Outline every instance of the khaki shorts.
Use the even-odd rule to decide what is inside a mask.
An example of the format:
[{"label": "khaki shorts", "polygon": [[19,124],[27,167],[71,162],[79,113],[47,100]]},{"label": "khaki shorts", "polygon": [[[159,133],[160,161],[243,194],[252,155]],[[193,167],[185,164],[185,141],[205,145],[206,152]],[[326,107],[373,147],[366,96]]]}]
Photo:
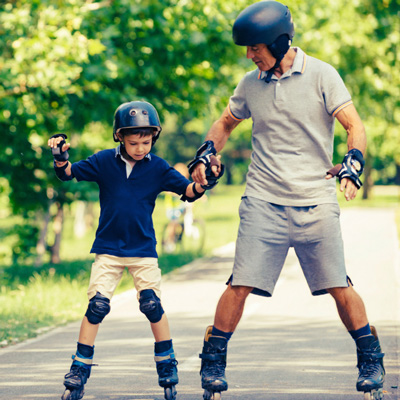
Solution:
[{"label": "khaki shorts", "polygon": [[94,263],[92,265],[89,287],[87,292],[89,300],[95,295],[97,291],[109,299],[111,299],[116,288],[122,277],[125,268],[127,268],[130,274],[132,275],[138,298],[141,291],[145,289],[153,289],[157,296],[160,298],[161,271],[158,267],[158,259],[148,257],[144,258],[138,257],[120,257],[104,254],[96,254]]}]

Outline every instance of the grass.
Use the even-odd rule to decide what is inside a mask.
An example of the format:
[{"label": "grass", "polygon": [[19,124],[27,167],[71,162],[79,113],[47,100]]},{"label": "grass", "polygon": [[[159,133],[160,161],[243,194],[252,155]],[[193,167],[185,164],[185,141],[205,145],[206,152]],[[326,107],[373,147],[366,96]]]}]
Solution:
[{"label": "grass", "polygon": [[[74,222],[72,216],[68,216],[65,221],[61,251],[62,264],[51,265],[48,259],[39,267],[20,265],[8,265],[0,266],[0,347],[20,342],[52,328],[82,318],[87,306],[87,298],[86,294],[93,257],[89,252],[95,233],[95,227],[82,237],[75,237],[73,228]],[[236,235],[238,224],[238,207],[244,187],[220,187],[194,205],[195,216],[206,220],[206,237],[204,251],[200,254],[185,253],[160,255],[159,264],[163,274],[188,263],[197,257],[211,255],[212,250],[234,240]],[[166,212],[163,197],[159,197],[153,217],[156,235],[160,239],[162,230],[167,222]],[[2,253],[9,251],[13,238],[6,234],[10,227],[19,222],[17,217],[3,218],[0,224],[0,237],[4,237]],[[115,293],[120,293],[133,287],[132,279],[126,271]],[[99,210],[95,209],[94,217],[97,222]],[[74,215],[74,206],[68,214]]]},{"label": "grass", "polygon": [[[86,292],[90,274],[90,269],[93,257],[89,252],[94,236],[94,229],[87,232],[83,237],[77,238],[73,232],[73,219],[69,216],[65,222],[61,252],[63,262],[58,265],[51,265],[47,259],[41,267],[10,265],[0,266],[0,348],[35,336],[44,331],[82,318],[87,306]],[[194,208],[195,216],[206,220],[206,238],[204,251],[201,255],[192,253],[160,255],[159,264],[163,274],[188,263],[198,256],[210,256],[213,250],[235,240],[239,223],[238,208],[245,186],[226,186],[218,185],[209,196],[195,203]],[[375,187],[370,200],[357,199],[347,203],[343,198],[343,194],[337,194],[342,208],[353,207],[392,207],[396,209],[396,222],[400,233],[400,187]],[[18,222],[18,217],[1,218],[0,226],[1,252],[6,252],[12,243],[12,238],[6,235],[7,229]],[[167,221],[163,197],[159,198],[154,214],[154,223],[157,237],[160,238],[162,230]],[[115,293],[120,293],[133,287],[132,280],[129,275],[125,273]],[[95,221],[98,215],[98,210],[95,211]],[[75,213],[73,208],[69,214]]]}]

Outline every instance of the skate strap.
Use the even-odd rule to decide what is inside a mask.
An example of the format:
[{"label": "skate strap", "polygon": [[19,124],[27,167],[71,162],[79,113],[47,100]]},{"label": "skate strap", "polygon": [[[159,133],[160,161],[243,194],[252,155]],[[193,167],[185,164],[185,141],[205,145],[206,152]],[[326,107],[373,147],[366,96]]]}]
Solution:
[{"label": "skate strap", "polygon": [[203,353],[199,354],[199,357],[204,360],[215,361],[226,361],[227,358],[226,353],[222,354]]},{"label": "skate strap", "polygon": [[93,365],[93,361],[92,359],[82,358],[78,356],[75,354],[76,355],[72,355],[72,359],[75,361],[77,361],[87,365]]},{"label": "skate strap", "polygon": [[172,353],[164,356],[154,356],[155,363],[156,362],[160,362],[172,359],[174,360],[175,359],[175,355],[176,354]]},{"label": "skate strap", "polygon": [[363,352],[365,353],[361,353],[359,357],[360,358],[360,362],[374,362],[384,358],[385,353],[375,353]]}]

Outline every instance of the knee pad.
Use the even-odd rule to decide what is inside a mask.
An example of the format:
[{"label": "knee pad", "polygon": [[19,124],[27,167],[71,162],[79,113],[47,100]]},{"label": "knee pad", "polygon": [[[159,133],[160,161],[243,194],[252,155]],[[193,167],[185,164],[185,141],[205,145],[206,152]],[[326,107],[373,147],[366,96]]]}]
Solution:
[{"label": "knee pad", "polygon": [[141,291],[139,300],[140,306],[140,311],[145,314],[149,321],[153,323],[156,323],[160,321],[164,312],[163,308],[162,308],[160,300],[152,289],[146,289]]},{"label": "knee pad", "polygon": [[91,324],[97,324],[101,323],[105,316],[109,313],[111,308],[110,305],[110,300],[101,294],[102,293],[97,292],[95,296],[90,299],[89,303],[88,308],[85,315],[88,319]]}]

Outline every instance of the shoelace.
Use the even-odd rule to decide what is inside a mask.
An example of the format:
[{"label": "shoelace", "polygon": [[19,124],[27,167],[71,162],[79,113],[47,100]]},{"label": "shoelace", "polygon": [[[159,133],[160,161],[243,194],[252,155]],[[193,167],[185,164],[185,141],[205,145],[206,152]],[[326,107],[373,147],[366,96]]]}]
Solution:
[{"label": "shoelace", "polygon": [[371,378],[380,373],[380,365],[377,363],[370,362],[366,362],[362,364],[360,368],[360,376],[368,378]]},{"label": "shoelace", "polygon": [[83,366],[73,365],[70,372],[64,377],[67,379],[72,378],[79,379],[81,383],[81,386],[85,384],[88,378],[89,374],[89,370]]},{"label": "shoelace", "polygon": [[173,360],[169,362],[162,362],[158,364],[157,365],[157,369],[159,376],[163,378],[172,375],[174,371],[174,369],[178,363],[178,361],[174,360]]},{"label": "shoelace", "polygon": [[222,361],[208,361],[207,363],[206,361],[204,368],[206,369],[206,373],[207,375],[210,374],[218,377],[224,375],[224,372],[226,364]]}]

